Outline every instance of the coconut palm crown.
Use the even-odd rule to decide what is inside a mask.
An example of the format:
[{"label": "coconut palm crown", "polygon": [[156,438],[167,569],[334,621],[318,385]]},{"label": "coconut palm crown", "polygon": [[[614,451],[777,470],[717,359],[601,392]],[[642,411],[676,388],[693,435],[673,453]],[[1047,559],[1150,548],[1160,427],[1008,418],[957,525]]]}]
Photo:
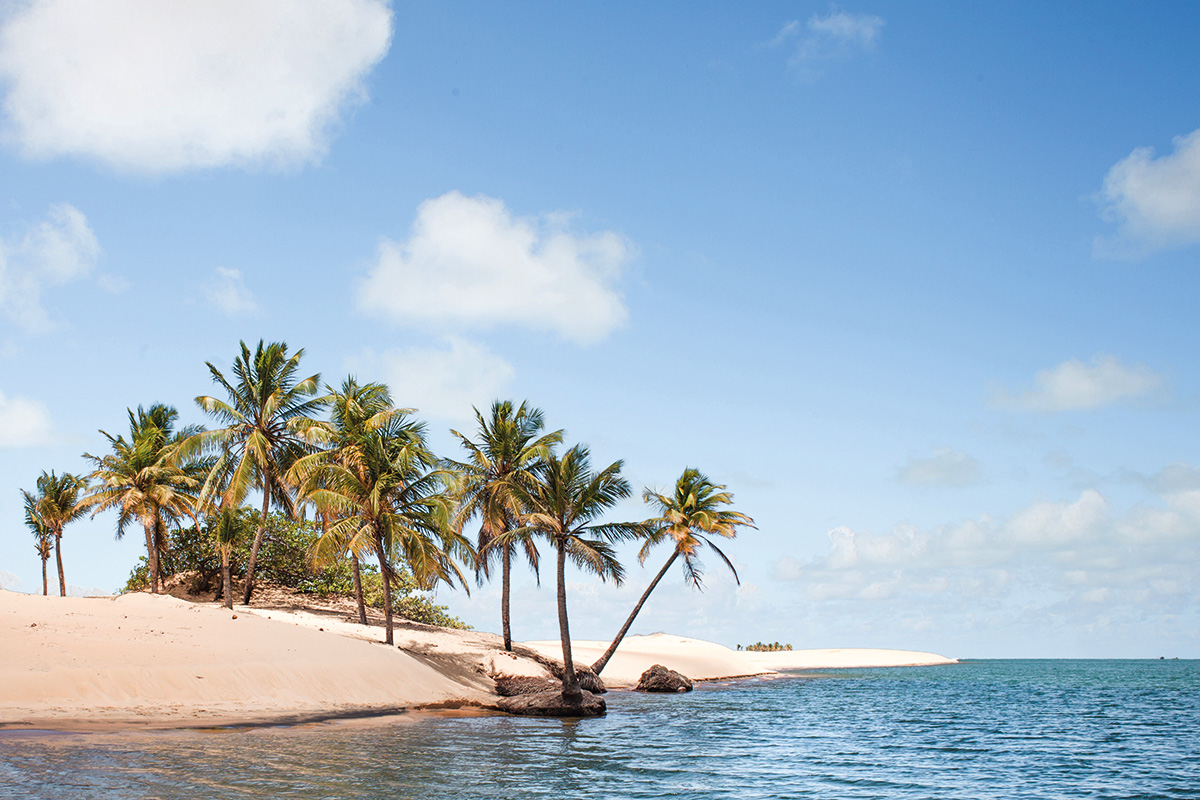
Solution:
[{"label": "coconut palm crown", "polygon": [[48,473],[43,471],[36,481],[36,494],[22,490],[27,506],[32,512],[35,523],[53,536],[61,596],[65,597],[67,592],[61,552],[61,543],[64,526],[86,514],[84,500],[87,484],[86,478],[65,473],[60,476],[53,471]]}]

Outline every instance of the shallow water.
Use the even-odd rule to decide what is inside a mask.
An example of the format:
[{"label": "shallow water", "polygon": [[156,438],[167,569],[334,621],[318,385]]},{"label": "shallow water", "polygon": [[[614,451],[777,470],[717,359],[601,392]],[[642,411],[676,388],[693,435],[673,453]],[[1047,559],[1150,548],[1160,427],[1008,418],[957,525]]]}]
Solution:
[{"label": "shallow water", "polygon": [[433,798],[652,797],[727,798],[1200,798],[1200,661],[973,661],[948,667],[832,671],[800,677],[703,686],[690,695],[668,696],[610,693],[607,718],[571,722],[491,716],[453,718],[415,715],[372,724],[330,724],[268,729],[0,736],[0,798]]}]

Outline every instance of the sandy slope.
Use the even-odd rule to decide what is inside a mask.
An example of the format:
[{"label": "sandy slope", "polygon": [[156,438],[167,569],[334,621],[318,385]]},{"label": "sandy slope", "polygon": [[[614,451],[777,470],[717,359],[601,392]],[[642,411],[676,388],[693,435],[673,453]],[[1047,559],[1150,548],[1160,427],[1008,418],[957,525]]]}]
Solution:
[{"label": "sandy slope", "polygon": [[[136,724],[168,727],[291,721],[384,713],[415,707],[491,706],[496,700],[492,678],[502,675],[550,676],[543,662],[561,657],[557,641],[520,646],[516,655],[502,652],[500,637],[489,633],[450,630],[400,621],[395,631],[396,648],[383,645],[381,628],[356,624],[343,608],[307,609],[268,603],[229,611],[212,603],[194,603],[172,597],[134,594],[111,598],[63,598],[0,592],[0,727],[75,729]],[[854,650],[799,651],[763,654],[732,651],[714,643],[663,634],[627,638],[602,675],[610,687],[632,686],[647,667],[658,662],[699,680],[732,677],[797,668],[950,663],[938,655],[900,651]],[[575,642],[578,663],[591,664],[608,643]]]}]

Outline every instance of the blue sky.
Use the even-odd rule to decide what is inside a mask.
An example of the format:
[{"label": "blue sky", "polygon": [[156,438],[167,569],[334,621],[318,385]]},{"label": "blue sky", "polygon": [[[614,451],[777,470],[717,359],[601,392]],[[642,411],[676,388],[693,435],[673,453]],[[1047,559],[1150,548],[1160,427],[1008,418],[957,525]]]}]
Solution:
[{"label": "blue sky", "polygon": [[[929,649],[955,656],[1200,656],[1200,465],[1194,339],[1200,229],[1200,112],[1200,66],[1191,55],[1200,24],[1195,4],[681,4],[291,3],[257,0],[147,6],[131,0],[0,1],[0,487],[0,584],[39,592],[39,563],[18,502],[42,469],[79,472],[138,404],[172,403],[189,423],[205,421],[192,398],[211,391],[205,361],[227,370],[241,340],[285,340],[332,384],[349,374],[389,383],[399,404],[419,408],[441,453],[456,455],[450,434],[498,396],[529,400],[604,463],[620,458],[633,485],[665,488],[689,465],[726,484],[759,526],[728,545],[740,587],[711,558],[703,595],[671,576],[634,626],[722,641]],[[80,592],[115,591],[139,556],[140,536],[113,541],[114,519],[104,515],[68,528],[64,556],[68,581]],[[575,576],[573,630],[579,637],[610,637],[664,552],[617,589]],[[518,639],[554,637],[553,588],[522,573],[513,618]],[[439,592],[438,599],[480,629],[498,628],[496,588]],[[645,508],[635,499],[620,511],[638,519]]]}]

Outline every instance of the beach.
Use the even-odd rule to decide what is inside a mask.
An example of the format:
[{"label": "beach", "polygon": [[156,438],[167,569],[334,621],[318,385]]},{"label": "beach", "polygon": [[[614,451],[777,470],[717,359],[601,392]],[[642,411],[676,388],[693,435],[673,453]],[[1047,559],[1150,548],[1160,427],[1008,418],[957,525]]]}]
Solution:
[{"label": "beach", "polygon": [[[494,708],[494,677],[550,675],[545,662],[561,658],[558,642],[532,642],[506,654],[497,635],[400,622],[395,631],[396,647],[384,646],[380,628],[352,623],[345,612],[298,608],[221,606],[141,593],[96,598],[48,597],[0,591],[0,634],[5,644],[0,661],[0,727],[75,730],[133,727],[183,728],[212,726],[277,724],[390,714],[409,709]],[[657,634],[628,637],[601,675],[611,688],[632,687],[643,670],[658,662],[699,681],[777,673],[782,670],[954,663],[940,655],[907,651],[838,649],[753,653],[685,637]],[[608,643],[581,641],[572,643],[577,664],[591,664]]]}]

